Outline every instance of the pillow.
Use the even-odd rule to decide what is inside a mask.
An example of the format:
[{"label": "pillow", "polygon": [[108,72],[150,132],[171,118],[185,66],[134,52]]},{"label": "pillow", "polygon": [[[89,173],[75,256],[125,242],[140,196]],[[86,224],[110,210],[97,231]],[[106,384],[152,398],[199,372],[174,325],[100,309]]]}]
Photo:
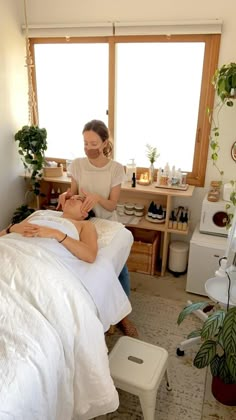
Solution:
[{"label": "pillow", "polygon": [[112,240],[115,237],[116,233],[125,227],[122,223],[94,217],[89,220],[95,225],[98,237],[98,247],[101,248],[107,246]]}]

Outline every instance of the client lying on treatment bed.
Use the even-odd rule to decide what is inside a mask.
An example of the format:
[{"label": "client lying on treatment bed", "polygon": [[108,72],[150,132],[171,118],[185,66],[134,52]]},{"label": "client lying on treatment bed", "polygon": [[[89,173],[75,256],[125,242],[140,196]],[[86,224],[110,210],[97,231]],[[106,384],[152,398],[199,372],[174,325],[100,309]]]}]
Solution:
[{"label": "client lying on treatment bed", "polygon": [[[101,243],[102,238],[98,238],[96,226],[99,227],[102,220],[94,218],[94,223],[87,219],[94,216],[94,211],[82,212],[81,208],[84,198],[79,195],[73,195],[70,199],[66,200],[63,212],[59,212],[50,210],[39,210],[35,212],[26,219],[17,224],[12,224],[7,228],[0,232],[0,237],[10,233],[15,235],[9,235],[9,239],[17,239],[24,240],[34,246],[39,246],[51,254],[66,268],[77,277],[90,294],[94,302],[105,331],[109,329],[110,325],[116,325],[120,320],[121,314],[128,313],[132,310],[128,299],[122,291],[117,278],[114,268],[107,258],[103,258],[103,249],[98,256],[98,242]],[[107,236],[112,224],[119,226],[119,223],[104,221]],[[105,233],[104,228],[101,230],[103,237]],[[117,228],[116,226],[112,228],[116,232]],[[85,263],[94,263],[89,265]]]},{"label": "client lying on treatment bed", "polygon": [[0,236],[14,232],[22,235],[26,237],[35,237],[55,239],[64,246],[74,255],[81,260],[91,263],[95,261],[98,249],[97,244],[97,234],[94,225],[90,222],[83,220],[88,218],[89,214],[87,213],[81,213],[81,207],[83,199],[79,195],[75,195],[66,201],[61,219],[67,219],[70,223],[74,225],[75,229],[73,229],[71,235],[64,233],[64,225],[65,227],[67,222],[63,223],[57,219],[54,228],[46,225],[41,226],[36,223],[30,222],[28,218],[20,223],[11,225],[6,230],[0,231]]},{"label": "client lying on treatment bed", "polygon": [[114,236],[110,243],[99,250],[99,237],[95,219],[95,223],[83,219],[89,215],[80,212],[82,202],[79,196],[74,196],[67,201],[63,212],[44,210],[36,211],[21,223],[12,225],[0,232],[0,306],[1,310],[0,337],[1,348],[5,349],[0,360],[0,368],[2,384],[0,396],[0,419],[6,420],[11,416],[20,420],[42,420],[89,419],[116,410],[118,406],[118,396],[110,375],[104,332],[108,330],[111,324],[116,324],[131,311],[131,306],[121,286],[113,265],[109,259],[113,260],[114,253],[111,244],[124,243],[123,238],[127,238],[127,253],[133,243],[125,229],[121,226],[119,234]]}]

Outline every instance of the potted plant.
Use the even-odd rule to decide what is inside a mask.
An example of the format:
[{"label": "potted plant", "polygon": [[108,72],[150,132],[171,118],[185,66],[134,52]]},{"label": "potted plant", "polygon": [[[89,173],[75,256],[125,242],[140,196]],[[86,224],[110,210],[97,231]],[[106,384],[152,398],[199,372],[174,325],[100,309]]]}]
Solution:
[{"label": "potted plant", "polygon": [[44,153],[47,148],[47,132],[45,128],[40,128],[34,125],[29,126],[27,125],[22,127],[15,135],[15,141],[19,142],[18,146],[19,148],[18,152],[21,156],[22,161],[26,170],[30,171],[30,181],[32,188],[33,193],[38,197],[40,193],[40,179],[42,176],[42,171],[43,165],[45,161]]},{"label": "potted plant", "polygon": [[227,64],[223,64],[220,68],[216,70],[213,76],[212,83],[215,89],[217,94],[223,103],[226,103],[227,106],[232,107],[234,103],[233,104],[232,98],[236,98],[236,63],[230,62],[232,63]]},{"label": "potted plant", "polygon": [[150,162],[149,175],[149,179],[151,183],[154,181],[154,169],[155,171],[154,164],[155,162],[160,155],[157,150],[157,148],[150,145],[151,144],[146,144],[146,155]]},{"label": "potted plant", "polygon": [[[223,64],[220,68],[216,69],[212,79],[212,83],[219,99],[214,111],[215,116],[213,116],[213,110],[207,109],[209,120],[211,124],[210,145],[211,153],[211,157],[213,164],[216,168],[220,176],[219,185],[222,185],[222,181],[224,173],[224,171],[220,169],[218,165],[218,161],[220,149],[220,145],[219,138],[220,140],[219,118],[221,110],[225,106],[230,107],[234,107],[234,101],[236,97],[236,63],[232,62],[227,64]],[[234,188],[231,194],[230,199],[233,205],[236,206],[236,193],[235,188],[236,184],[236,180],[231,180],[230,182]],[[230,226],[230,222],[233,216],[230,212],[228,225]],[[227,209],[231,206],[230,205],[226,205]]]},{"label": "potted plant", "polygon": [[179,326],[186,317],[186,316],[199,309],[209,313],[208,318],[203,322],[202,327],[198,330],[194,331],[189,334],[188,338],[200,337],[201,341],[201,345],[193,361],[193,365],[200,369],[209,366],[212,374],[212,392],[217,400],[226,405],[236,405],[236,307],[226,308],[221,307],[217,304],[213,305],[208,302],[193,303],[185,307],[179,314],[177,322]]}]

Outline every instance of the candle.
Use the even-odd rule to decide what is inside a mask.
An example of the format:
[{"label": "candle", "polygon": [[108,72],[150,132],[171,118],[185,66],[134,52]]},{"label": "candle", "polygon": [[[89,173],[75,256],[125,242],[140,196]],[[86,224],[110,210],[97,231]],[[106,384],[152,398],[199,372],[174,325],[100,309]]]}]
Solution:
[{"label": "candle", "polygon": [[149,176],[148,172],[146,172],[142,174],[141,173],[140,178],[138,182],[141,185],[149,185],[150,183]]}]

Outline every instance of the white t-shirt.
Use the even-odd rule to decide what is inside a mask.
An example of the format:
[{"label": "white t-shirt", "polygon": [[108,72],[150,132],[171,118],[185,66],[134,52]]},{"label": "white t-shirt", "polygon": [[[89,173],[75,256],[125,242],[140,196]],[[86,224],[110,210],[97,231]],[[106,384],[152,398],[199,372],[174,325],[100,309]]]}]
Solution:
[{"label": "white t-shirt", "polygon": [[[119,163],[115,161],[111,160],[103,167],[99,168],[91,164],[87,157],[83,158],[78,158],[74,160],[70,166],[70,171],[77,184],[79,194],[82,193],[81,189],[90,193],[94,193],[98,194],[106,199],[108,199],[112,188],[120,184],[124,181],[125,173],[123,166]],[[94,208],[96,216],[100,218],[113,220],[117,220],[116,213],[115,211],[111,212],[105,209],[101,206],[98,203]]]}]

